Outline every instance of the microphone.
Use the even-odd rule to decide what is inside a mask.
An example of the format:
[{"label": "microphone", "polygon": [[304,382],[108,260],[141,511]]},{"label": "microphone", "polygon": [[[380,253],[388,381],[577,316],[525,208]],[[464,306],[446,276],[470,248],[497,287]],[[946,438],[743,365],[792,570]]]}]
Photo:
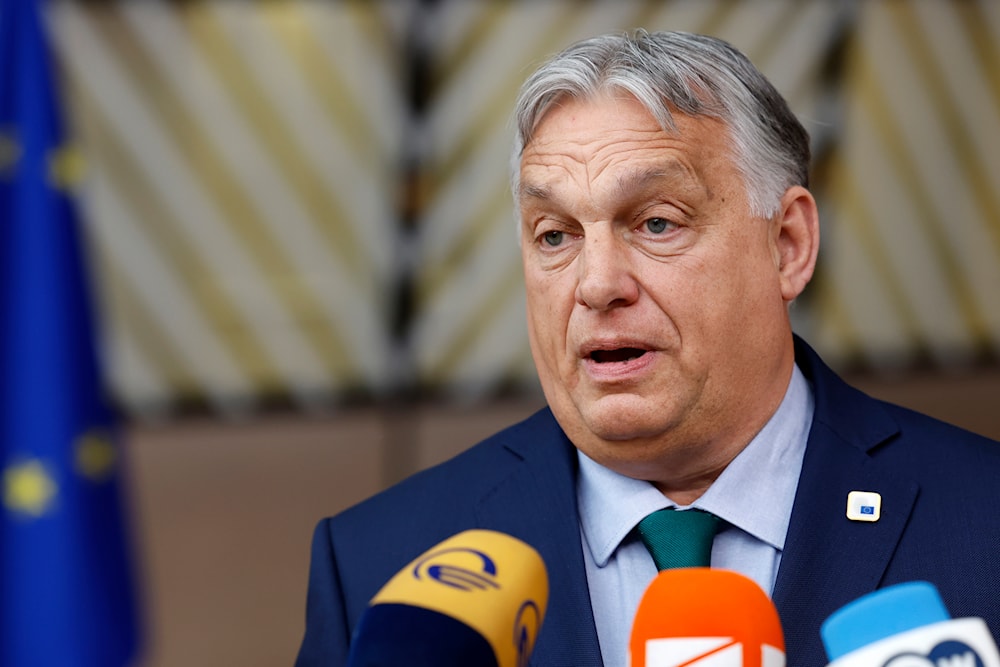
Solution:
[{"label": "microphone", "polygon": [[533,649],[546,609],[548,598],[548,578],[543,560],[533,548],[510,535],[490,530],[468,530],[437,544],[394,575],[371,600],[354,633],[346,667],[524,667]]},{"label": "microphone", "polygon": [[765,592],[752,580],[734,571],[712,568],[678,568],[661,571],[647,588],[640,601],[633,624],[629,646],[629,667],[781,667],[785,665],[784,639],[777,611]]},{"label": "microphone", "polygon": [[933,585],[924,581],[914,581],[876,590],[842,607],[827,618],[821,626],[821,636],[832,667],[1000,667],[1000,654],[985,622],[980,618],[951,619],[939,593]]}]

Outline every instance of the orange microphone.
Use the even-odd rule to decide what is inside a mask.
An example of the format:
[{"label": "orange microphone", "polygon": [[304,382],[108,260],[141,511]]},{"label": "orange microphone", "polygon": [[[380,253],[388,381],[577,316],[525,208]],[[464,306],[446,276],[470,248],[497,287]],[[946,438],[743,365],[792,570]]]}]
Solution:
[{"label": "orange microphone", "polygon": [[777,611],[765,592],[749,578],[730,570],[703,568],[678,568],[661,571],[647,588],[638,606],[629,643],[629,667],[785,667],[784,639]]}]

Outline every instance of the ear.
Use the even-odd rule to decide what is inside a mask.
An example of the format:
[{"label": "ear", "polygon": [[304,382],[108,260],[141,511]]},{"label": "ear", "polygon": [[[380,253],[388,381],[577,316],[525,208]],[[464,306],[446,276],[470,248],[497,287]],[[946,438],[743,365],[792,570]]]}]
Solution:
[{"label": "ear", "polygon": [[802,186],[793,186],[786,191],[781,200],[780,211],[774,221],[772,241],[776,264],[779,274],[782,297],[787,302],[793,301],[804,289],[813,276],[819,248],[819,221],[818,210],[815,200],[810,192]]}]

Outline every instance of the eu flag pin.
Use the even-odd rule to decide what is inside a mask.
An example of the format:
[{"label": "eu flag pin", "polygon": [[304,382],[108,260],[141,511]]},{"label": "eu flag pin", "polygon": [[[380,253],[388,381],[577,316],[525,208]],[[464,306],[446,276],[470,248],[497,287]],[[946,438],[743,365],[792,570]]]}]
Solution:
[{"label": "eu flag pin", "polygon": [[859,491],[852,491],[848,494],[846,514],[847,518],[853,521],[874,522],[879,520],[881,511],[881,495],[875,492]]}]

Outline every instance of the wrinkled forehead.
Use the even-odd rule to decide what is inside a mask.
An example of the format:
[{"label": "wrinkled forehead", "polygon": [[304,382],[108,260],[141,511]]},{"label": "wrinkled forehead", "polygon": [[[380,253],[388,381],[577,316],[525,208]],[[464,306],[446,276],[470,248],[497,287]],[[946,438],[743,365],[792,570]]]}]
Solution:
[{"label": "wrinkled forehead", "polygon": [[733,157],[731,134],[727,125],[714,116],[684,114],[673,110],[668,127],[640,100],[626,92],[614,91],[599,96],[577,97],[566,95],[550,106],[536,124],[530,140],[524,147],[519,158],[519,167],[545,160],[552,156],[569,157],[582,161],[607,155],[641,153],[649,159],[659,150],[685,150],[712,151],[729,158]]},{"label": "wrinkled forehead", "polygon": [[538,148],[540,131],[548,124],[553,114],[565,120],[566,114],[560,113],[568,108],[583,110],[593,107],[617,106],[638,112],[632,114],[633,118],[640,114],[648,120],[649,130],[656,130],[671,135],[680,135],[691,128],[703,124],[712,125],[714,133],[718,133],[725,137],[726,149],[730,157],[736,158],[736,152],[732,142],[733,134],[732,129],[719,114],[711,112],[707,106],[702,112],[690,113],[682,111],[658,99],[645,99],[621,87],[610,85],[585,94],[568,91],[563,91],[540,103],[528,122],[521,127],[514,147],[515,151],[511,158],[512,175],[517,183],[521,157],[531,148]]},{"label": "wrinkled forehead", "polygon": [[677,115],[675,129],[666,131],[633,99],[606,99],[602,101],[577,101],[553,108],[522,155],[519,166],[521,182],[514,203],[523,208],[558,206],[567,209],[583,204],[581,197],[605,207],[642,198],[650,200],[665,193],[692,206],[708,198],[710,193],[742,189],[742,179],[732,158],[727,135],[717,119]]}]

